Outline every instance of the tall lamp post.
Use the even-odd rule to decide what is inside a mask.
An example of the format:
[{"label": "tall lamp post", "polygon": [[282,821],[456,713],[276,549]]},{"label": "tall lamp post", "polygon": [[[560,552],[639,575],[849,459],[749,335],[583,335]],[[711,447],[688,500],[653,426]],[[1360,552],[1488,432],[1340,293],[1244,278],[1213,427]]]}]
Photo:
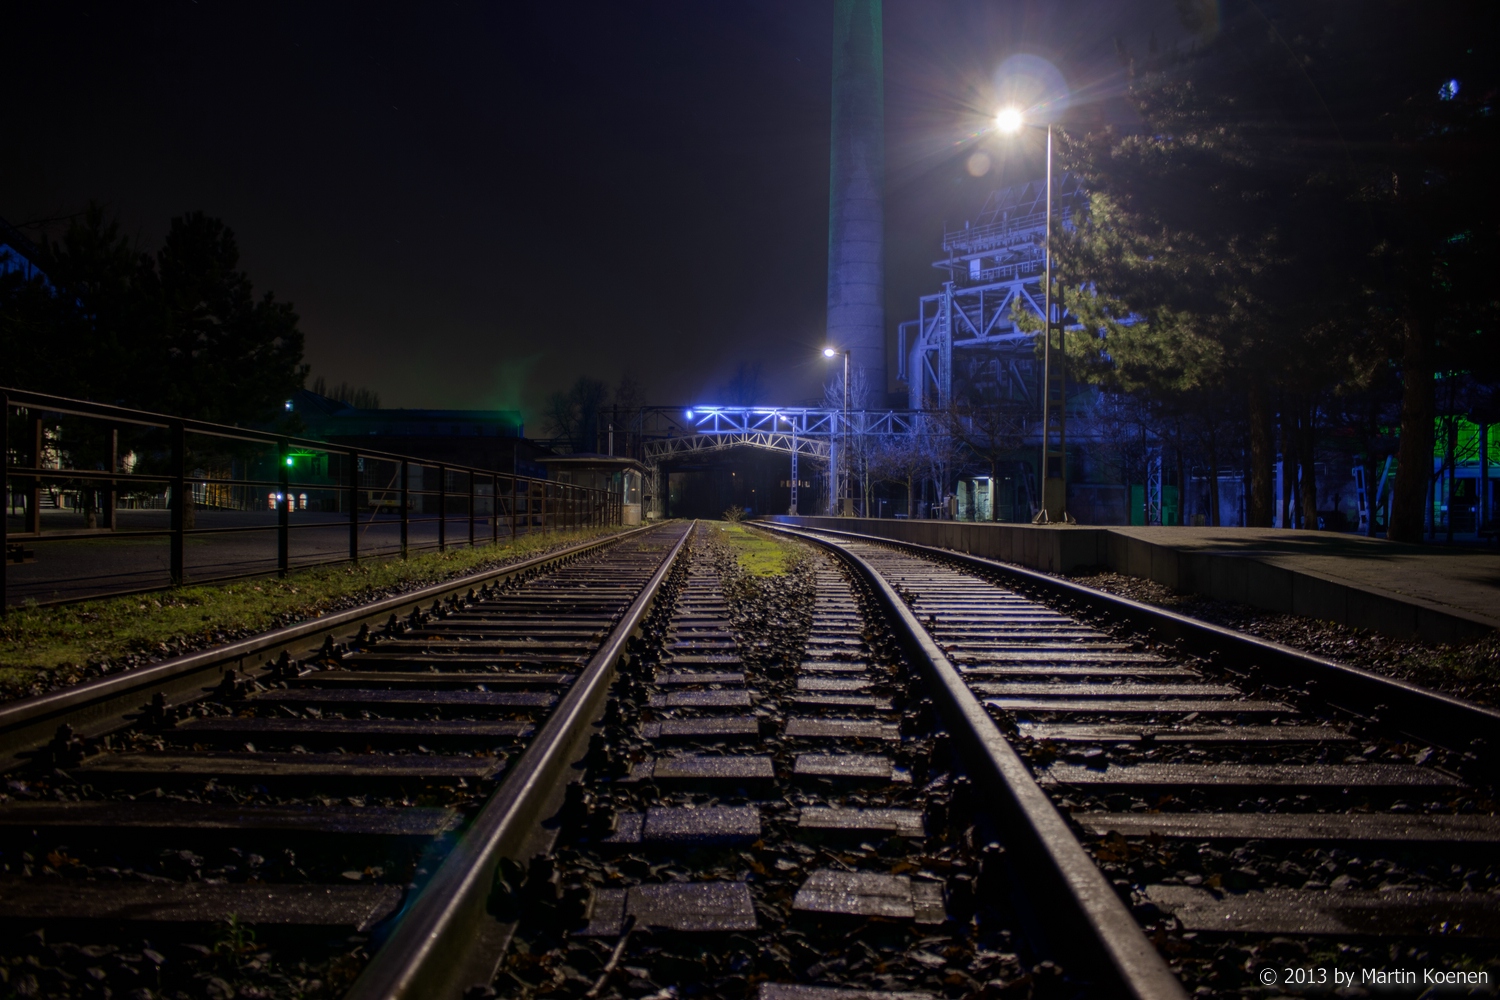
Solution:
[{"label": "tall lamp post", "polygon": [[850,351],[846,349],[841,351],[831,346],[823,350],[824,357],[830,359],[842,354],[843,358],[843,396],[842,421],[840,425],[838,467],[836,479],[838,499],[836,513],[844,514],[844,502],[847,497],[847,440],[849,416],[849,375]]},{"label": "tall lamp post", "polygon": [[[1066,522],[1069,518],[1066,509],[1066,385],[1063,322],[1053,319],[1053,283],[1052,252],[1053,127],[1050,122],[1044,125],[1027,122],[1021,108],[1005,107],[996,114],[996,126],[1001,132],[1016,133],[1023,127],[1046,128],[1046,144],[1044,267],[1043,289],[1044,293],[1043,412],[1041,453],[1042,509],[1034,523]],[[1054,330],[1057,337],[1055,349],[1053,341]]]}]

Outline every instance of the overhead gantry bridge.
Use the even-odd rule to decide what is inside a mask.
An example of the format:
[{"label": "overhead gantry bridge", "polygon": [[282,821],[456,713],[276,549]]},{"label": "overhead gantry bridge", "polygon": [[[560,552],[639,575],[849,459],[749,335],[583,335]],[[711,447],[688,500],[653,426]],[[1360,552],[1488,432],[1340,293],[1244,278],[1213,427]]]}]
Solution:
[{"label": "overhead gantry bridge", "polygon": [[942,429],[941,415],[930,412],[902,410],[849,410],[813,407],[712,407],[648,407],[641,412],[639,431],[642,459],[649,471],[651,506],[658,516],[664,515],[661,466],[672,459],[747,447],[782,452],[791,456],[792,509],[797,510],[799,459],[807,458],[827,468],[841,480],[849,475],[851,466],[846,455],[879,441],[914,440]]}]

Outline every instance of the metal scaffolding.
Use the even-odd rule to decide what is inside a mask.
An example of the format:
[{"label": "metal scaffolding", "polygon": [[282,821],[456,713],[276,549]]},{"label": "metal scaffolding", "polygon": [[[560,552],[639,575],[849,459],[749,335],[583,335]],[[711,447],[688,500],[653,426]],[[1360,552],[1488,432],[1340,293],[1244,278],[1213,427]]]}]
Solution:
[{"label": "metal scaffolding", "polygon": [[[1043,309],[1042,280],[1046,223],[1045,184],[1039,180],[993,192],[977,217],[961,229],[944,232],[943,247],[948,256],[932,265],[948,274],[941,292],[920,298],[918,319],[901,323],[898,333],[898,378],[907,383],[911,410],[945,409],[951,404],[954,381],[972,380],[976,375],[996,379],[1005,395],[1031,400],[1037,388],[1033,371],[1035,334],[1022,331],[1014,321],[1017,308],[1041,316]],[[1065,174],[1053,188],[1054,216],[1067,229],[1086,196],[1073,176]]]}]

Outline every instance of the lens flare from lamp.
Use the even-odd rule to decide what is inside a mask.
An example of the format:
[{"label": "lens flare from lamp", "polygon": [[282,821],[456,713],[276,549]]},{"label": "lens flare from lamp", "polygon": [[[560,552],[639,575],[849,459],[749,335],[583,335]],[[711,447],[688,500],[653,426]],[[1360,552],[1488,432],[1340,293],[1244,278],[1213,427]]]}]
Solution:
[{"label": "lens flare from lamp", "polygon": [[1024,122],[1022,111],[1018,107],[1009,106],[1000,109],[996,115],[996,127],[1003,132],[1014,132],[1020,129]]}]

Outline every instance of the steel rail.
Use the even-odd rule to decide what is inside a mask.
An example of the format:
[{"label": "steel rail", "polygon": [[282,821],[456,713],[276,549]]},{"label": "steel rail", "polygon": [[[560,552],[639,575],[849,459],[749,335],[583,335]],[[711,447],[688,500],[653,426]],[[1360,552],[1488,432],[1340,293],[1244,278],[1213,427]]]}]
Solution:
[{"label": "steel rail", "polygon": [[68,723],[80,737],[94,736],[122,726],[158,691],[172,701],[174,696],[199,695],[204,686],[217,683],[229,668],[245,672],[246,659],[296,654],[350,627],[408,613],[421,603],[438,600],[486,582],[518,576],[607,547],[650,530],[653,525],[581,543],[515,563],[486,570],[209,649],[177,657],[65,689],[0,705],[0,773],[26,763],[26,755],[48,743],[59,724]]},{"label": "steel rail", "polygon": [[845,562],[870,586],[915,665],[929,677],[934,703],[964,753],[973,777],[993,791],[1004,815],[1008,847],[1025,858],[1014,870],[1027,884],[1038,911],[1052,918],[1050,930],[1058,941],[1080,935],[1092,946],[1079,954],[1104,981],[1105,994],[1147,1000],[1186,1000],[1187,993],[1045,793],[950,660],[887,581],[863,559],[830,540],[780,525],[755,525],[819,544]]},{"label": "steel rail", "polygon": [[592,726],[602,711],[619,659],[644,620],[692,533],[691,522],[636,599],[458,842],[346,995],[346,1000],[426,1000],[439,997],[461,997],[470,986],[491,982],[508,938],[504,925],[488,910],[497,868],[503,858],[522,861],[546,845],[547,835],[538,827],[560,800],[566,773],[581,753]]},{"label": "steel rail", "polygon": [[807,530],[897,549],[1006,577],[1016,583],[1046,592],[1053,598],[1078,602],[1095,611],[1124,620],[1162,640],[1179,642],[1186,652],[1212,657],[1220,667],[1229,659],[1255,683],[1282,685],[1326,704],[1401,733],[1420,742],[1468,756],[1471,768],[1491,777],[1499,771],[1500,713],[1408,682],[1310,654],[1288,646],[1010,564],[955,551],[869,535],[820,528]]}]

